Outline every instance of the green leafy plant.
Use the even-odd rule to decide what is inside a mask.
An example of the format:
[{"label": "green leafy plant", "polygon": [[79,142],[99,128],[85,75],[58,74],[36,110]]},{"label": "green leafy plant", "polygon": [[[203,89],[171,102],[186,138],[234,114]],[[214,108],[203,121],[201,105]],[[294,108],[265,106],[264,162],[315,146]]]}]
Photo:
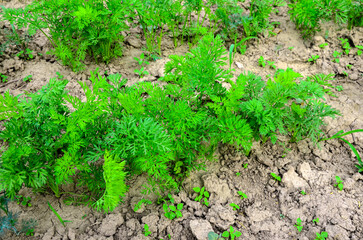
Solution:
[{"label": "green leafy plant", "polygon": [[164,214],[168,219],[173,220],[175,218],[181,218],[183,216],[181,212],[182,208],[183,210],[183,205],[184,204],[180,203],[176,205],[178,206],[171,205],[163,204],[163,207],[165,214]]},{"label": "green leafy plant", "polygon": [[152,202],[150,200],[146,199],[142,199],[137,203],[135,204],[134,209],[135,212],[139,210],[143,204],[147,205],[148,204],[152,204]]},{"label": "green leafy plant", "polygon": [[326,49],[324,48],[330,44],[327,43],[323,43],[318,46],[322,49]]},{"label": "green leafy plant", "polygon": [[145,64],[149,64],[149,63],[145,58],[145,57],[144,53],[142,53],[139,58],[135,57],[134,58],[138,63],[141,67],[141,69],[135,69],[134,72],[139,75],[140,78],[144,77],[144,76],[149,74],[142,65]]},{"label": "green leafy plant", "polygon": [[264,56],[260,56],[259,61],[258,59],[259,66],[264,67],[266,66],[266,60],[262,57]]},{"label": "green leafy plant", "polygon": [[357,45],[356,48],[358,48],[357,53],[358,57],[359,56],[362,54],[363,50],[363,46],[361,46]]},{"label": "green leafy plant", "polygon": [[30,207],[33,205],[30,203],[31,199],[30,197],[26,197],[21,195],[17,195],[19,196],[16,196],[17,202],[17,204],[20,204],[24,206]]},{"label": "green leafy plant", "polygon": [[292,47],[288,47],[289,50],[291,51],[295,48],[291,46]]},{"label": "green leafy plant", "polygon": [[246,169],[248,168],[248,163],[244,163],[246,164],[243,164],[243,168]]},{"label": "green leafy plant", "polygon": [[241,199],[247,199],[248,197],[246,194],[241,191],[236,192],[241,196]]},{"label": "green leafy plant", "polygon": [[240,176],[242,174],[238,172],[237,171],[236,176]]},{"label": "green leafy plant", "polygon": [[276,180],[276,181],[281,182],[281,177],[276,174],[272,172],[272,173],[269,174]]},{"label": "green leafy plant", "polygon": [[200,202],[203,198],[203,200],[202,204],[206,205],[208,208],[209,204],[208,199],[210,195],[208,191],[205,190],[205,187],[199,188],[200,187],[195,187],[194,186],[193,191],[199,194],[195,199],[195,201]]},{"label": "green leafy plant", "polygon": [[321,86],[324,87],[324,92],[329,95],[335,97],[337,97],[338,96],[333,93],[333,90],[341,91],[343,87],[339,86],[334,86],[331,82],[336,79],[334,74],[325,74],[321,73],[310,76],[306,79],[308,80],[317,83]]},{"label": "green leafy plant", "polygon": [[318,55],[312,55],[308,60],[308,62],[316,63],[316,60],[320,58],[320,56]]},{"label": "green leafy plant", "polygon": [[220,234],[218,235],[217,233],[213,232],[209,232],[208,235],[208,240],[224,240],[224,238],[222,238],[222,234]]},{"label": "green leafy plant", "polygon": [[30,75],[26,76],[23,80],[25,82],[30,82],[32,79],[32,75]]},{"label": "green leafy plant", "polygon": [[316,237],[314,240],[326,240],[328,237],[328,233],[324,231],[320,232],[322,233],[316,233],[317,236]]},{"label": "green leafy plant", "polygon": [[347,64],[347,68],[350,69],[352,69],[353,65],[349,64]]},{"label": "green leafy plant", "polygon": [[316,224],[320,223],[319,222],[319,218],[316,218],[315,220],[314,218],[312,222]]},{"label": "green leafy plant", "polygon": [[[77,71],[81,70],[84,66],[83,62],[87,54],[92,57],[97,61],[101,60],[108,63],[113,57],[121,55],[122,51],[120,43],[123,39],[121,32],[128,29],[127,23],[134,14],[134,8],[137,2],[132,0],[128,0],[120,4],[115,0],[109,0],[102,2],[97,0],[83,1],[74,0],[70,1],[55,1],[35,1],[28,5],[23,9],[3,8],[3,18],[18,27],[28,29],[29,35],[35,34],[36,30],[40,30],[48,39],[54,48],[52,52],[66,65]],[[44,32],[43,28],[49,28],[49,33]]]},{"label": "green leafy plant", "polygon": [[358,162],[358,164],[354,165],[358,168],[358,172],[363,172],[363,162],[358,152],[354,146],[350,142],[343,138],[344,136],[357,132],[363,132],[363,129],[357,129],[352,131],[344,132],[343,130],[339,131],[331,137],[329,138],[323,138],[319,141],[326,141],[332,139],[338,139],[346,143],[351,149],[357,158]]},{"label": "green leafy plant", "polygon": [[271,68],[275,70],[277,69],[277,68],[274,61],[267,61],[267,62],[270,67]]},{"label": "green leafy plant", "polygon": [[294,225],[297,229],[300,233],[301,232],[303,228],[301,219],[299,217],[296,221],[296,224]]},{"label": "green leafy plant", "polygon": [[16,54],[16,56],[18,56],[20,58],[25,60],[29,60],[34,58],[33,51],[27,48],[24,50],[23,50]]},{"label": "green leafy plant", "polygon": [[224,231],[222,235],[224,237],[228,239],[231,238],[229,239],[234,240],[236,238],[240,237],[242,235],[241,232],[234,230],[234,229],[231,225],[230,228],[228,231]]},{"label": "green leafy plant", "polygon": [[333,62],[339,63],[340,61],[339,57],[340,58],[342,54],[343,53],[336,51],[333,52],[333,58],[334,56]]},{"label": "green leafy plant", "polygon": [[150,232],[148,224],[145,224],[144,227],[144,234],[146,237],[150,235],[151,234],[151,230]]},{"label": "green leafy plant", "polygon": [[0,73],[0,82],[6,83],[8,80],[7,81],[8,76],[4,75],[5,74]]},{"label": "green leafy plant", "polygon": [[49,202],[47,202],[49,207],[52,211],[57,217],[61,224],[65,227],[65,223],[68,222],[72,222],[68,220],[63,220],[62,218],[58,213],[52,206]]},{"label": "green leafy plant", "polygon": [[305,191],[301,191],[302,196],[303,195],[306,195],[306,192]]},{"label": "green leafy plant", "polygon": [[341,45],[345,54],[348,55],[349,55],[350,49],[351,49],[348,39],[345,39],[339,38],[341,41]]},{"label": "green leafy plant", "polygon": [[339,189],[339,191],[342,191],[344,186],[343,187],[343,182],[339,176],[335,176],[336,182],[337,183],[333,185]]},{"label": "green leafy plant", "polygon": [[230,203],[230,205],[233,209],[235,211],[240,209],[240,206],[234,203]]}]

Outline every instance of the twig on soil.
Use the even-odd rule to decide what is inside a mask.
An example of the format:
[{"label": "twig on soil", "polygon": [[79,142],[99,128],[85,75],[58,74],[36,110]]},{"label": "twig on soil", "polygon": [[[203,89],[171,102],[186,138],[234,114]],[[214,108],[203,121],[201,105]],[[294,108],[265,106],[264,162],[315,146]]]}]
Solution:
[{"label": "twig on soil", "polygon": [[238,223],[244,228],[247,230],[247,228],[239,221],[235,221]]},{"label": "twig on soil", "polygon": [[13,80],[2,84],[0,87],[1,88],[6,86],[6,85],[19,81],[17,80]]}]

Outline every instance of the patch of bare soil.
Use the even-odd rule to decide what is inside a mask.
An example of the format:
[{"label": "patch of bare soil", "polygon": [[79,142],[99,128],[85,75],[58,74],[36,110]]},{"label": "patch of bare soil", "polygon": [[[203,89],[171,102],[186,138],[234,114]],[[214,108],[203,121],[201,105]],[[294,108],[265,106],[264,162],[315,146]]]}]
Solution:
[{"label": "patch of bare soil", "polygon": [[[363,175],[358,173],[355,167],[356,158],[346,143],[336,140],[321,143],[319,148],[308,141],[283,146],[257,142],[248,157],[236,152],[232,149],[221,145],[216,154],[219,162],[208,162],[207,171],[194,172],[185,182],[179,194],[174,196],[175,202],[184,204],[183,217],[172,221],[166,218],[161,206],[154,204],[145,206],[134,213],[134,205],[143,197],[140,192],[141,186],[145,180],[143,176],[129,180],[130,189],[123,204],[108,216],[84,206],[65,205],[63,197],[57,199],[53,196],[31,193],[30,189],[23,189],[20,194],[32,197],[32,207],[20,206],[13,202],[10,205],[11,211],[20,212],[19,219],[35,219],[38,223],[33,237],[17,236],[9,233],[3,239],[90,239],[141,240],[146,239],[205,240],[209,230],[220,234],[231,226],[242,233],[241,239],[255,240],[260,239],[266,240],[297,239],[302,240],[315,239],[317,233],[327,231],[330,239],[363,239]],[[274,61],[277,68],[291,68],[305,76],[309,76],[316,73],[336,73],[336,81],[332,84],[343,86],[343,91],[336,93],[338,97],[328,97],[329,104],[341,111],[342,115],[336,119],[327,119],[326,131],[331,135],[340,130],[346,131],[363,128],[363,58],[353,51],[348,55],[343,55],[339,63],[332,62],[334,50],[341,50],[339,38],[348,38],[353,45],[363,45],[363,29],[357,28],[350,31],[327,24],[321,32],[313,40],[304,42],[287,16],[286,8],[280,8],[280,13],[272,18],[281,23],[274,37],[260,39],[249,46],[245,55],[236,54],[234,64],[236,76],[245,71],[251,71],[264,77],[269,74],[273,74],[275,70],[258,66],[258,57],[263,56],[266,60]],[[188,49],[186,45],[173,49],[172,40],[164,40],[162,59],[153,62],[145,69],[151,74],[140,80],[133,71],[139,66],[133,57],[139,57],[145,43],[133,34],[139,30],[134,29],[125,35],[124,56],[114,60],[108,65],[96,65],[89,62],[85,70],[77,74],[60,64],[52,57],[45,54],[50,46],[43,35],[37,34],[30,44],[30,48],[35,51],[36,58],[28,62],[13,56],[17,53],[16,46],[11,46],[4,56],[0,57],[0,71],[9,77],[8,84],[0,83],[0,92],[3,93],[7,90],[16,95],[26,91],[35,92],[48,82],[58,72],[70,81],[67,87],[73,95],[84,96],[77,81],[88,81],[89,71],[99,68],[101,73],[120,73],[129,80],[129,85],[139,81],[149,81],[156,82],[163,74],[164,65],[168,61],[167,55],[185,53]],[[203,186],[211,193],[209,207],[194,201],[195,195],[191,188]],[[357,149],[362,155],[363,152],[363,134],[345,136]],[[47,205],[48,200],[64,220],[71,220],[64,227]],[[344,190],[340,191],[334,187],[336,176],[340,176],[344,183]],[[315,64],[308,63],[307,58],[317,54],[321,55]],[[297,217],[302,220],[303,231],[298,232],[295,226]],[[279,183],[270,177],[271,171],[283,177]],[[151,233],[147,238],[143,235],[145,223],[149,226]],[[29,83],[25,83],[21,80],[28,75],[33,75],[33,80]],[[242,191],[249,197],[242,200],[236,191]],[[229,203],[238,204],[241,208],[235,212]],[[319,45],[325,42],[330,44],[322,50]],[[0,28],[10,27],[3,23]],[[319,217],[318,224],[312,221]],[[150,196],[151,200],[155,200],[157,196]],[[248,162],[248,168],[243,167]],[[352,65],[351,70],[346,66]]]}]

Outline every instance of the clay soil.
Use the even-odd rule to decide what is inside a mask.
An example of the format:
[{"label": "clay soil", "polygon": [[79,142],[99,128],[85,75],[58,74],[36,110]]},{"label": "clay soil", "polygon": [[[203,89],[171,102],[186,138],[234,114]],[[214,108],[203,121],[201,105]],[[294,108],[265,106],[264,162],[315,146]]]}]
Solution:
[{"label": "clay soil", "polygon": [[[38,224],[32,237],[8,233],[3,239],[96,239],[134,240],[153,239],[164,239],[183,240],[206,239],[206,235],[210,230],[220,234],[231,226],[243,234],[238,239],[258,240],[274,240],[289,239],[310,240],[315,239],[317,233],[328,231],[329,239],[350,240],[363,240],[363,175],[357,172],[355,165],[357,160],[347,144],[337,140],[330,140],[315,146],[307,139],[296,144],[276,145],[258,142],[254,144],[251,154],[247,157],[226,146],[221,145],[216,153],[217,161],[207,163],[206,171],[193,172],[184,182],[180,192],[174,196],[176,203],[184,203],[183,217],[171,221],[165,217],[162,207],[154,203],[134,212],[134,205],[144,196],[139,192],[146,178],[142,176],[128,180],[130,189],[123,203],[111,214],[104,214],[84,206],[66,205],[62,196],[59,200],[51,195],[34,194],[28,189],[22,189],[20,194],[31,197],[32,207],[22,207],[11,201],[9,210],[19,213],[19,219],[35,219]],[[235,76],[249,70],[263,77],[274,73],[274,69],[263,68],[258,65],[258,60],[261,55],[267,60],[275,62],[277,68],[291,68],[306,77],[318,73],[332,73],[336,75],[333,85],[342,85],[343,91],[335,92],[337,97],[327,97],[327,102],[342,113],[335,119],[326,119],[325,132],[330,136],[341,130],[363,129],[363,56],[357,56],[355,48],[349,54],[341,56],[340,63],[332,63],[334,50],[342,51],[339,38],[348,38],[352,46],[363,45],[363,28],[356,28],[350,31],[330,23],[324,24],[322,30],[311,40],[304,41],[289,19],[286,7],[279,7],[279,12],[271,17],[271,21],[280,21],[279,27],[274,29],[276,36],[270,37],[261,36],[259,40],[251,42],[244,55],[237,54],[234,60]],[[164,66],[171,54],[185,54],[188,50],[187,45],[174,49],[171,39],[165,38],[162,45],[162,58],[149,64],[146,69],[151,74],[140,80],[133,71],[139,66],[133,57],[139,57],[145,44],[138,29],[136,28],[125,33],[124,55],[107,65],[88,62],[86,70],[77,74],[57,62],[55,58],[46,54],[51,46],[44,36],[37,32],[28,45],[35,53],[36,58],[29,61],[22,60],[14,55],[20,50],[17,46],[9,46],[5,54],[0,57],[0,72],[8,76],[8,83],[0,83],[1,94],[8,90],[15,95],[25,92],[36,92],[59,72],[70,81],[67,87],[71,94],[78,96],[84,96],[77,81],[88,81],[89,71],[99,68],[100,72],[119,73],[129,80],[128,85],[141,81],[158,82],[158,78],[163,76]],[[192,187],[203,187],[211,193],[209,208],[195,201]],[[358,133],[344,137],[349,141],[363,154],[363,134]],[[64,220],[71,220],[64,227],[49,208],[47,202],[48,200]],[[344,183],[344,190],[340,191],[334,187],[335,176],[340,176]],[[0,3],[8,7],[21,7],[24,3],[16,1]],[[295,226],[297,217],[302,219],[303,230],[299,233]],[[278,182],[271,178],[270,172],[278,173],[282,178],[282,182]],[[315,64],[307,62],[309,56],[321,55]],[[143,233],[145,223],[150,227],[151,235],[145,237]],[[238,196],[237,191],[243,191],[249,198],[243,200]],[[28,75],[32,75],[32,81],[27,84],[21,80]],[[237,211],[233,210],[229,203],[237,203],[241,208]],[[0,29],[9,28],[9,23],[0,22]],[[319,45],[325,42],[329,44],[324,50]],[[319,218],[319,223],[312,223],[315,218]],[[156,196],[150,195],[149,199],[156,200]],[[76,186],[69,186],[71,191]],[[0,35],[2,42],[5,36]],[[243,167],[248,162],[248,168]],[[346,66],[352,65],[351,70]],[[307,192],[304,196],[301,191]]]}]

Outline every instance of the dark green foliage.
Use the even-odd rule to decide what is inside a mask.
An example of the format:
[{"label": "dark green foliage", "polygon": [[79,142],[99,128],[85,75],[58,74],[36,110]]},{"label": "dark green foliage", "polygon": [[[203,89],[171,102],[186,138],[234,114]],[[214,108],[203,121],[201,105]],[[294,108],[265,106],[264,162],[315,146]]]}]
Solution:
[{"label": "dark green foliage", "polygon": [[[142,82],[129,87],[124,86],[127,81],[117,74],[104,77],[96,71],[90,74],[91,87],[84,82],[79,82],[86,97],[85,101],[70,95],[64,90],[68,81],[59,75],[57,79],[53,79],[37,93],[26,93],[25,98],[11,96],[8,91],[0,97],[0,120],[4,120],[4,129],[0,134],[0,139],[7,143],[0,159],[0,175],[1,189],[6,189],[8,197],[14,198],[19,190],[25,186],[37,191],[51,189],[58,198],[64,194],[62,186],[71,183],[77,183],[87,194],[76,194],[72,201],[84,203],[108,212],[113,210],[127,191],[125,180],[128,176],[145,174],[148,178],[144,192],[154,192],[159,195],[163,192],[177,190],[181,180],[193,169],[199,169],[203,167],[204,160],[212,155],[220,142],[232,145],[238,150],[246,153],[250,150],[253,138],[266,140],[270,138],[275,144],[278,134],[290,135],[292,141],[298,141],[308,136],[314,141],[322,134],[323,117],[334,116],[338,112],[322,102],[324,91],[318,83],[301,79],[301,75],[289,69],[277,71],[275,76],[266,83],[259,77],[251,73],[239,76],[236,82],[231,81],[231,70],[226,70],[226,52],[221,39],[210,34],[199,41],[199,45],[184,56],[170,56],[171,60],[166,65],[164,81],[169,82],[163,87],[146,82]],[[223,82],[232,85],[229,90],[222,86]]]},{"label": "dark green foliage", "polygon": [[[317,31],[320,31],[320,22],[333,20],[336,23],[340,25],[345,24],[349,21],[350,22],[350,26],[354,25],[358,25],[362,21],[358,18],[361,13],[357,13],[358,3],[353,0],[300,0],[289,4],[289,8],[292,8],[289,11],[291,20],[296,23],[296,28],[301,31],[303,38],[309,38],[313,36]],[[355,19],[356,16],[358,19]]]},{"label": "dark green foliage", "polygon": [[352,0],[352,4],[348,15],[348,29],[350,29],[355,26],[358,27],[363,27],[363,0]]},{"label": "dark green foliage", "polygon": [[[54,48],[54,54],[66,65],[77,71],[82,69],[84,65],[83,62],[87,54],[97,60],[108,62],[111,58],[121,55],[122,51],[120,44],[122,37],[119,32],[129,29],[126,23],[133,13],[133,8],[134,0],[123,1],[121,5],[118,0],[106,0],[108,1],[92,0],[87,1],[79,0],[43,0],[41,1],[35,1],[31,4],[27,5],[24,9],[9,9],[3,8],[4,13],[3,18],[15,24],[20,28],[29,27],[28,31],[31,36],[39,29],[43,32],[52,44]],[[49,36],[41,29],[49,28]]]}]

